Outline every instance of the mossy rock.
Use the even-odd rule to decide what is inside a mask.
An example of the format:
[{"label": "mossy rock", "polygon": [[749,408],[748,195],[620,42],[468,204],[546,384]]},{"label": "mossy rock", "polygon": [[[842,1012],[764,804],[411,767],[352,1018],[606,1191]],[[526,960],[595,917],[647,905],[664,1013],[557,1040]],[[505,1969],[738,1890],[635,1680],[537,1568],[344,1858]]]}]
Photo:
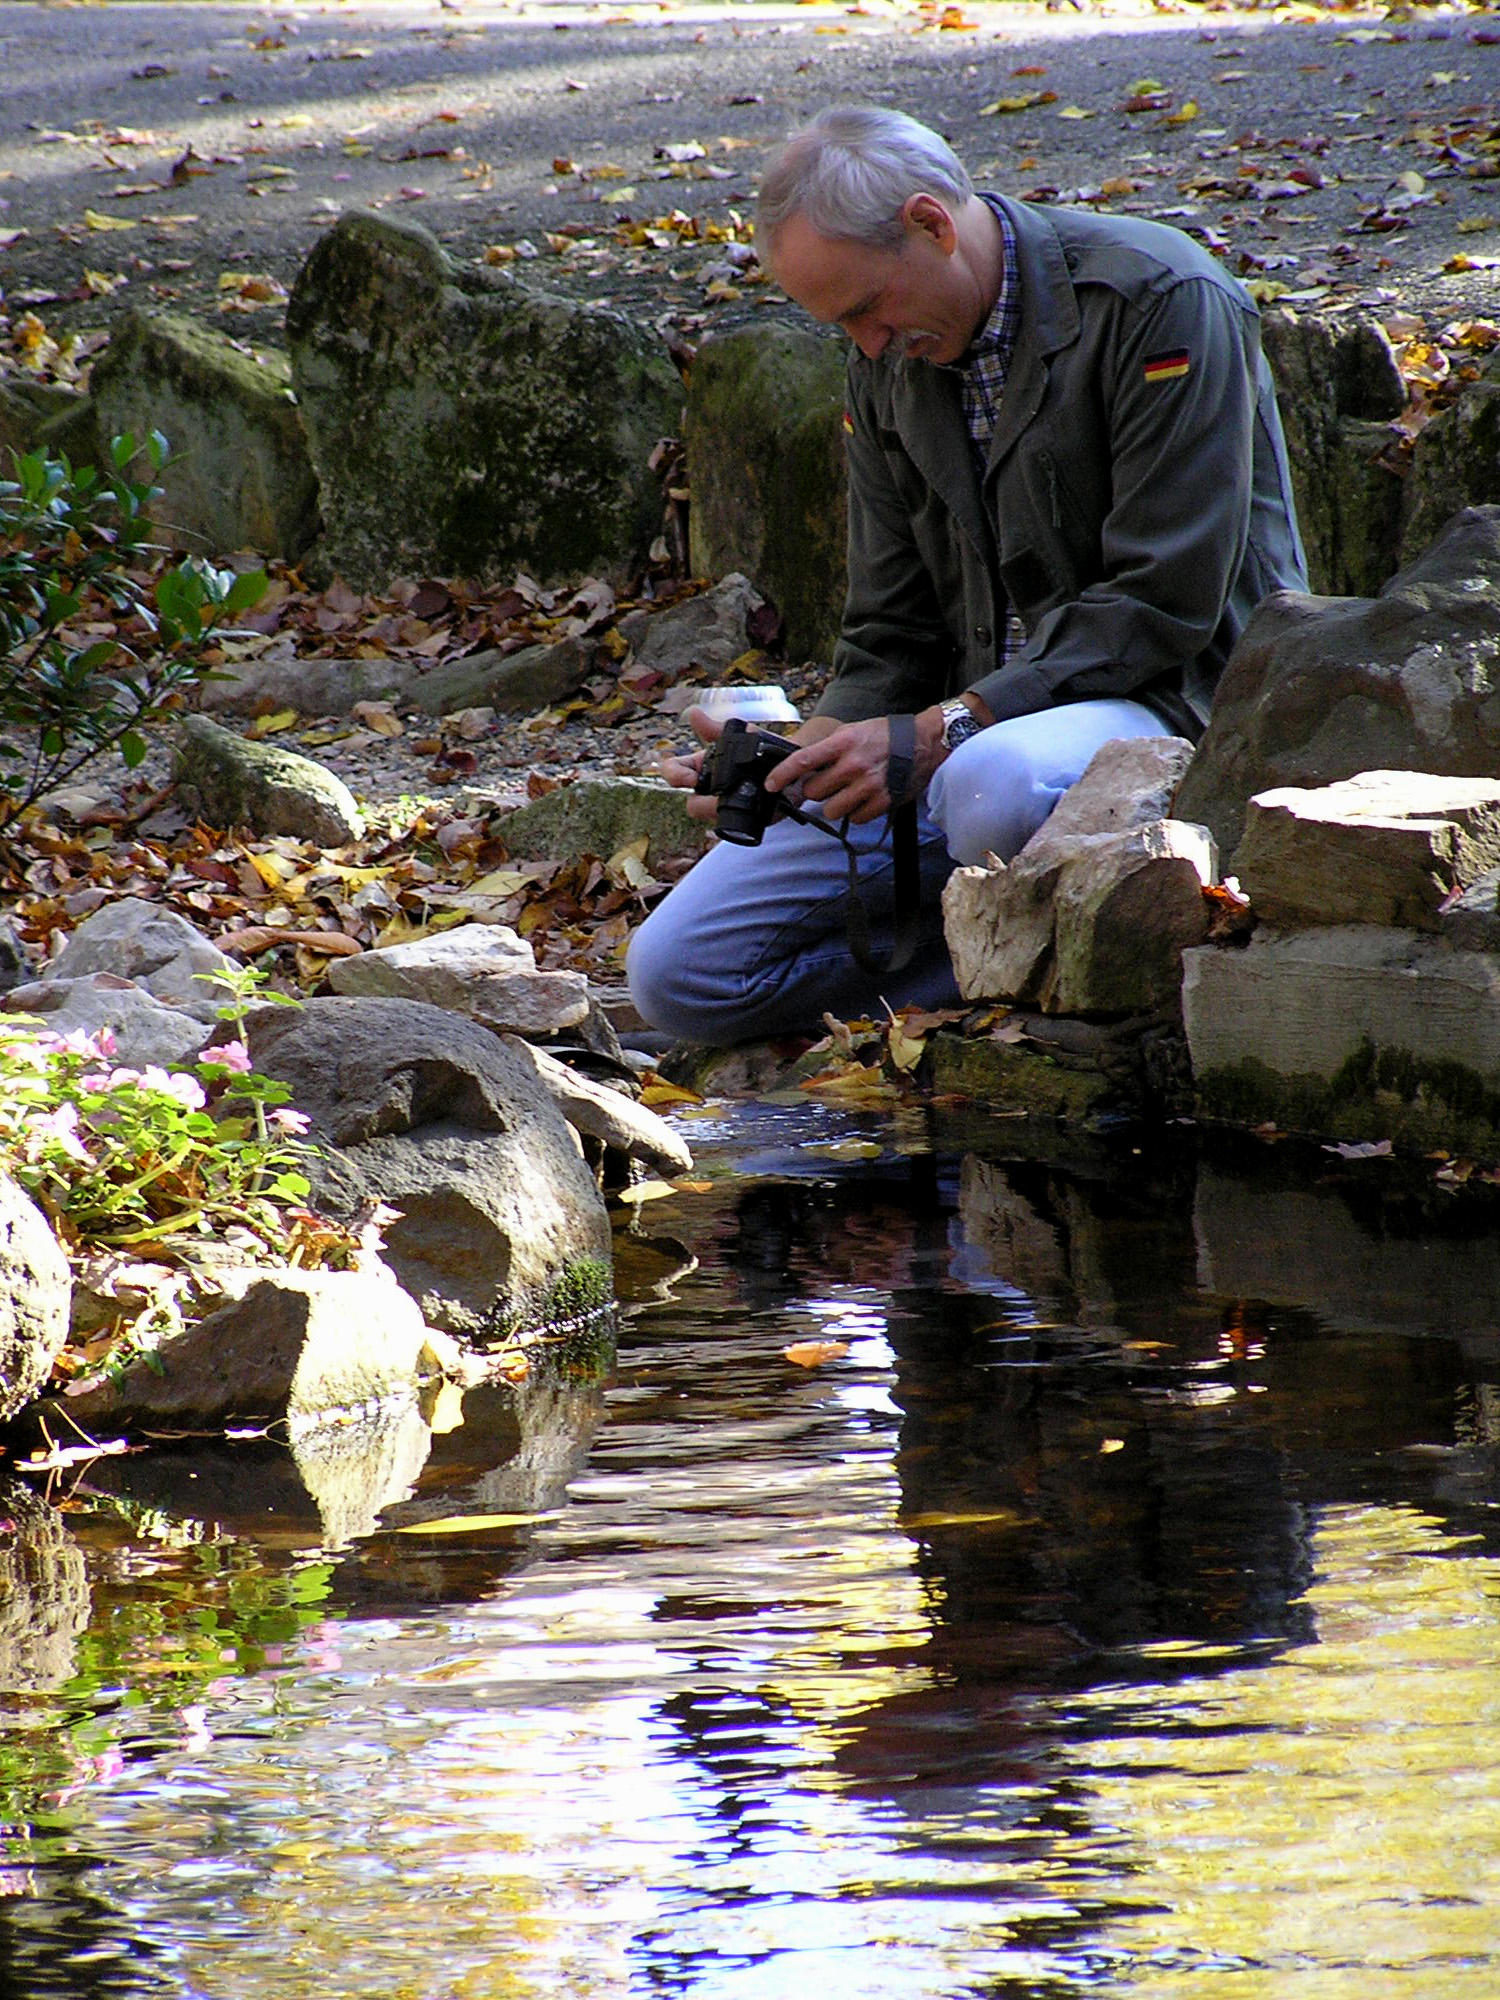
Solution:
[{"label": "mossy rock", "polygon": [[246,826],[265,836],[286,835],[327,848],[342,846],[363,834],[363,819],[353,795],[336,775],[310,759],[276,745],[249,740],[200,716],[187,716],[180,724],[172,771],[181,802],[211,825],[219,827]]},{"label": "mossy rock", "polygon": [[512,857],[570,862],[589,855],[606,861],[629,842],[647,836],[647,866],[669,857],[700,854],[708,845],[707,829],[687,813],[688,792],[659,783],[627,778],[582,781],[559,788],[507,815],[498,829]]},{"label": "mossy rock", "polygon": [[838,635],[846,587],[847,491],[842,429],[846,350],[843,342],[783,324],[736,331],[703,343],[694,364],[688,399],[687,458],[692,495],[691,558],[695,572],[712,576],[742,570],[777,604],[784,617],[792,657],[829,658]]},{"label": "mossy rock", "polygon": [[161,530],[189,552],[209,555],[250,548],[268,556],[294,557],[306,548],[317,527],[318,496],[285,354],[257,347],[252,350],[222,333],[179,315],[130,311],[93,367],[91,390],[98,435],[103,440],[128,432],[140,441],[159,429],[172,450],[153,517]]},{"label": "mossy rock", "polygon": [[656,440],[678,429],[682,385],[657,340],[617,312],[535,293],[507,274],[457,268],[425,229],[351,210],[317,244],[297,279],[286,317],[294,378],[322,494],[325,535],[320,560],[358,588],[376,587],[398,573],[457,575],[485,582],[507,581],[520,565],[547,579],[600,571],[621,578],[644,556],[660,526],[661,494],[647,462]]}]

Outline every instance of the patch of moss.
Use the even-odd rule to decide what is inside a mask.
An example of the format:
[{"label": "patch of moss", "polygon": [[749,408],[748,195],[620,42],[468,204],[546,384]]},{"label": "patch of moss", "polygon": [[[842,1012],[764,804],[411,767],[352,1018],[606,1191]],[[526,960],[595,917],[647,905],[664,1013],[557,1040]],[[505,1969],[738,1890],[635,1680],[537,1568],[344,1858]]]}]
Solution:
[{"label": "patch of moss", "polygon": [[1285,1076],[1252,1059],[1197,1077],[1197,1106],[1203,1117],[1246,1127],[1270,1122],[1285,1130],[1347,1140],[1389,1139],[1394,1143],[1494,1156],[1500,1149],[1500,1093],[1473,1070],[1449,1059],[1420,1057],[1405,1048],[1377,1045],[1366,1039],[1330,1080],[1304,1074]]}]

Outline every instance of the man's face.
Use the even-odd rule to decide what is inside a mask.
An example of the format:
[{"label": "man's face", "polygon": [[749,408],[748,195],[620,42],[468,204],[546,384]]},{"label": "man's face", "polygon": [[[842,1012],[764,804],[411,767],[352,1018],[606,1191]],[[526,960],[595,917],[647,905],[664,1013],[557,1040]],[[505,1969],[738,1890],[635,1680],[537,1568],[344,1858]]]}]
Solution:
[{"label": "man's face", "polygon": [[947,364],[961,357],[985,315],[986,303],[961,254],[951,220],[940,205],[923,198],[908,221],[902,244],[890,251],[820,234],[795,212],[780,230],[769,253],[771,273],[787,295],[821,322],[839,325],[869,359],[918,359]]}]

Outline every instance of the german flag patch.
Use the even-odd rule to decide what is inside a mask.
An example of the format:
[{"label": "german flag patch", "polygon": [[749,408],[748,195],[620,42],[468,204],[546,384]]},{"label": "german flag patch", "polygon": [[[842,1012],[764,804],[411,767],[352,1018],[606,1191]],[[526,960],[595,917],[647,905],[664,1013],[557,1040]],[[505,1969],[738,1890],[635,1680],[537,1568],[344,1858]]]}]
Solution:
[{"label": "german flag patch", "polygon": [[1148,383],[1157,383],[1183,378],[1191,371],[1191,356],[1187,349],[1176,349],[1158,353],[1146,358],[1143,365],[1144,380]]},{"label": "german flag patch", "polygon": [[842,416],[843,429],[846,434],[853,435],[855,428],[853,420],[849,411],[845,409]]}]

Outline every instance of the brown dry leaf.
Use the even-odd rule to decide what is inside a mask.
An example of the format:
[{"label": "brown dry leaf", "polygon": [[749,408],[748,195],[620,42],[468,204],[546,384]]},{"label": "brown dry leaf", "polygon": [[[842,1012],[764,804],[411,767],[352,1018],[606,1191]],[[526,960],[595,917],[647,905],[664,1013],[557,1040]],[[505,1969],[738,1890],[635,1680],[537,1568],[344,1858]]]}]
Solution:
[{"label": "brown dry leaf", "polygon": [[849,1343],[837,1340],[807,1340],[791,1343],[782,1350],[785,1359],[797,1366],[810,1369],[843,1357],[849,1352]]},{"label": "brown dry leaf", "polygon": [[640,1101],[651,1108],[677,1104],[700,1104],[705,1101],[699,1094],[656,1076],[642,1088]]},{"label": "brown dry leaf", "polygon": [[281,926],[252,925],[225,933],[215,940],[219,948],[227,953],[256,954],[277,945],[288,944],[316,954],[339,957],[359,955],[364,949],[358,941],[342,933],[295,929]]}]

